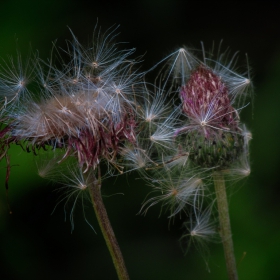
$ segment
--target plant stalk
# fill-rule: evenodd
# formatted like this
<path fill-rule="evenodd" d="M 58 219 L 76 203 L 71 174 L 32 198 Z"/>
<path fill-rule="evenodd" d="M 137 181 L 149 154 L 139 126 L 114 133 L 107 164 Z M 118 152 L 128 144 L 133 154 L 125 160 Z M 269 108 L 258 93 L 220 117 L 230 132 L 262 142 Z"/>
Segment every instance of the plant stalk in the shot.
<path fill-rule="evenodd" d="M 228 280 L 238 280 L 238 277 L 234 252 L 231 230 L 229 212 L 227 198 L 225 185 L 225 181 L 223 175 L 219 172 L 213 172 L 213 178 L 214 182 L 217 201 L 218 210 L 219 214 L 220 234 L 223 244 L 225 258 L 228 275 Z"/>
<path fill-rule="evenodd" d="M 101 190 L 101 180 L 100 169 L 98 169 L 98 177 L 97 179 L 93 172 L 89 172 L 88 176 L 92 177 L 90 181 L 91 182 L 88 186 L 88 188 L 93 206 L 96 216 L 108 249 L 112 258 L 119 280 L 129 280 L 129 276 L 127 271 L 123 257 L 119 246 L 113 230 L 108 217 L 107 212 L 102 199 Z"/>

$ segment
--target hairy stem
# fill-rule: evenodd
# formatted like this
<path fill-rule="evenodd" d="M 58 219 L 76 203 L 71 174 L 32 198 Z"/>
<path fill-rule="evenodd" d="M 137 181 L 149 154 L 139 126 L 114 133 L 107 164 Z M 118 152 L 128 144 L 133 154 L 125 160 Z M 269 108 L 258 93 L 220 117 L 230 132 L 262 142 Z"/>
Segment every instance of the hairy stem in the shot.
<path fill-rule="evenodd" d="M 88 188 L 93 206 L 96 216 L 104 238 L 112 258 L 119 280 L 128 280 L 129 278 L 122 254 L 116 238 L 108 217 L 102 198 L 101 191 L 101 179 L 100 170 L 99 170 L 98 178 L 91 172 L 87 175 L 92 177 L 89 184 Z"/>
<path fill-rule="evenodd" d="M 230 222 L 228 205 L 226 191 L 224 178 L 222 174 L 218 172 L 214 172 L 213 177 L 214 182 L 217 201 L 218 210 L 219 214 L 220 234 L 223 244 L 224 252 L 228 275 L 229 280 L 237 280 L 238 278 L 237 270 L 236 265 L 233 246 L 233 242 L 232 238 Z"/>

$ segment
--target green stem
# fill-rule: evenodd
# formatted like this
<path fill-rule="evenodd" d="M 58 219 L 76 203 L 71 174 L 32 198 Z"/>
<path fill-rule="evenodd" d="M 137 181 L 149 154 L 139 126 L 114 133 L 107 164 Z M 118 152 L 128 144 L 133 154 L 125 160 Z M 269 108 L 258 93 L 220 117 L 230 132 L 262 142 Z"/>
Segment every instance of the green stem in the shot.
<path fill-rule="evenodd" d="M 89 184 L 88 188 L 93 206 L 100 228 L 112 258 L 119 280 L 128 280 L 129 278 L 122 254 L 116 238 L 108 217 L 107 212 L 102 199 L 101 190 L 101 182 L 100 169 L 97 179 L 92 171 L 87 175 L 92 177 Z"/>
<path fill-rule="evenodd" d="M 233 242 L 232 238 L 230 222 L 228 206 L 226 191 L 224 178 L 222 174 L 218 172 L 214 172 L 213 177 L 215 188 L 218 209 L 219 215 L 220 231 L 220 235 L 223 243 L 225 258 L 229 280 L 237 280 L 238 278 L 237 270 L 236 265 L 233 246 Z"/>

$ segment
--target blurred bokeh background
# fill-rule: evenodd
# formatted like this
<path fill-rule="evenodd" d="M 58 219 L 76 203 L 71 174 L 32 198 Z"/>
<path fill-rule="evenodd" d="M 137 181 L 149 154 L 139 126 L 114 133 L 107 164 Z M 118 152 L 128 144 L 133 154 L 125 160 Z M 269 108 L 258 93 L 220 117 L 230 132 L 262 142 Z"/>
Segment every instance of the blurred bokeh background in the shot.
<path fill-rule="evenodd" d="M 155 0 L 125 1 L 42 0 L 10 1 L 1 1 L 0 12 L 0 57 L 5 58 L 9 55 L 16 56 L 19 49 L 23 58 L 28 56 L 30 49 L 38 51 L 41 58 L 48 59 L 54 40 L 58 47 L 65 47 L 65 40 L 71 40 L 70 27 L 81 43 L 89 43 L 96 21 L 105 30 L 114 24 L 120 24 L 118 40 L 128 42 L 128 47 L 136 47 L 136 56 L 145 54 L 142 70 L 148 69 L 172 51 L 183 45 L 200 49 L 200 41 L 204 42 L 205 48 L 210 50 L 213 40 L 217 45 L 223 38 L 223 46 L 240 52 L 239 66 L 246 66 L 246 52 L 249 57 L 255 92 L 253 103 L 243 111 L 241 117 L 253 134 L 250 148 L 252 173 L 249 178 L 230 189 L 230 210 L 234 243 L 240 280 L 280 279 L 279 265 L 280 253 L 279 197 L 280 193 L 280 133 L 280 4 L 271 2 L 201 1 Z M 115 271 L 90 205 L 86 205 L 86 217 L 95 229 L 96 234 L 85 221 L 80 204 L 75 211 L 75 228 L 72 233 L 69 218 L 70 206 L 65 216 L 63 203 L 56 206 L 60 193 L 55 191 L 58 187 L 41 179 L 37 176 L 34 155 L 25 153 L 18 147 L 11 147 L 10 155 L 12 167 L 8 194 L 13 214 L 9 215 L 5 189 L 5 161 L 0 164 L 0 279 L 14 280 L 57 279 L 116 279 Z M 137 214 L 149 188 L 135 176 L 125 176 L 105 181 L 103 187 L 104 200 L 127 265 L 132 280 L 207 279 L 227 279 L 221 244 L 210 244 L 209 273 L 199 252 L 194 248 L 185 255 L 178 241 L 182 234 L 181 222 L 178 218 L 171 225 L 164 214 L 159 217 L 160 206 L 154 207 L 145 216 Z"/>

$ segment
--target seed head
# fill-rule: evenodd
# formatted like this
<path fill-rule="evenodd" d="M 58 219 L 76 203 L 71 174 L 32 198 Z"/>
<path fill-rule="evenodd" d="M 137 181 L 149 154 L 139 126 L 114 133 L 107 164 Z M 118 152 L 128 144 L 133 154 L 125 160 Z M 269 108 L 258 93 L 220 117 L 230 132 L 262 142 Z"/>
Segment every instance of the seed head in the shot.
<path fill-rule="evenodd" d="M 184 148 L 189 155 L 189 159 L 194 166 L 207 167 L 220 169 L 227 168 L 232 164 L 238 160 L 242 153 L 242 149 L 245 141 L 239 116 L 239 112 L 242 108 L 236 106 L 244 106 L 239 102 L 244 99 L 248 93 L 250 82 L 249 78 L 243 77 L 235 72 L 229 67 L 235 64 L 235 55 L 228 63 L 222 64 L 222 59 L 225 55 L 220 55 L 216 61 L 213 60 L 211 53 L 208 58 L 203 50 L 204 56 L 202 62 L 193 55 L 186 49 L 182 48 L 168 57 L 170 67 L 168 75 L 166 77 L 171 80 L 171 87 L 177 91 L 181 102 L 182 118 L 185 124 L 175 130 L 175 135 L 180 146 Z M 163 86 L 168 87 L 167 79 Z"/>
<path fill-rule="evenodd" d="M 134 50 L 119 51 L 113 42 L 115 30 L 106 33 L 102 36 L 99 29 L 93 40 L 93 47 L 86 48 L 82 47 L 74 35 L 74 43 L 69 43 L 66 52 L 71 60 L 67 64 L 63 61 L 60 69 L 54 66 L 43 63 L 37 58 L 35 67 L 37 70 L 35 79 L 40 85 L 40 98 L 34 98 L 37 93 L 30 94 L 16 107 L 17 111 L 6 110 L 7 102 L 14 103 L 16 98 L 10 98 L 10 90 L 17 93 L 24 90 L 15 88 L 15 84 L 9 79 L 5 80 L 6 74 L 2 75 L 1 83 L 7 87 L 6 93 L 2 91 L 3 99 L 2 116 L 1 121 L 8 125 L 0 132 L 1 142 L 0 146 L 2 153 L 6 151 L 5 147 L 13 143 L 25 142 L 27 150 L 45 149 L 49 146 L 55 149 L 60 148 L 65 150 L 64 159 L 72 154 L 77 158 L 81 166 L 85 165 L 85 171 L 90 167 L 95 168 L 103 160 L 113 164 L 117 157 L 121 144 L 126 141 L 134 144 L 136 137 L 136 103 L 135 96 L 138 87 L 140 74 L 131 68 L 135 62 L 127 58 Z M 14 63 L 6 72 L 15 70 Z M 19 75 L 15 74 L 10 76 L 18 80 Z M 48 69 L 44 70 L 46 64 Z"/>

